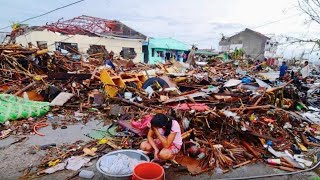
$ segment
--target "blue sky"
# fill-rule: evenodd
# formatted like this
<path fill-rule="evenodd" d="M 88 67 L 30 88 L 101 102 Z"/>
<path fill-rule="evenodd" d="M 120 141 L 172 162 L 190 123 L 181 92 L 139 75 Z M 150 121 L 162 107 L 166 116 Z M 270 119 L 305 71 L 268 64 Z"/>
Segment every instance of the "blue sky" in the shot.
<path fill-rule="evenodd" d="M 300 37 L 315 33 L 318 30 L 313 25 L 309 26 L 304 23 L 306 18 L 304 15 L 298 15 L 288 19 L 284 18 L 300 13 L 296 6 L 297 0 L 191 0 L 163 0 L 159 1 L 149 0 L 87 0 L 83 2 L 52 13 L 48 15 L 26 22 L 30 25 L 41 25 L 47 22 L 54 22 L 61 18 L 66 19 L 81 15 L 87 15 L 110 19 L 116 19 L 121 21 L 140 32 L 152 37 L 170 37 L 178 39 L 189 44 L 195 44 L 202 48 L 216 48 L 219 40 L 222 34 L 229 36 L 241 31 L 248 27 L 265 34 L 287 34 Z M 33 16 L 38 15 L 58 7 L 74 2 L 76 0 L 1 0 L 0 5 L 0 28 L 9 25 L 13 22 L 20 21 Z M 255 27 L 281 19 L 285 19 L 279 22 L 258 28 Z"/>

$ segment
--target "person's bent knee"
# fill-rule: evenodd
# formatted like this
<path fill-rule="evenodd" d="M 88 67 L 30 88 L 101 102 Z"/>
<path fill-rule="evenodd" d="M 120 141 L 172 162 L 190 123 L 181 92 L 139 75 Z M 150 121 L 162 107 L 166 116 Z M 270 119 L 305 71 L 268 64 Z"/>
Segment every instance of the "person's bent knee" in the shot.
<path fill-rule="evenodd" d="M 167 149 L 162 149 L 159 154 L 159 158 L 164 160 L 168 160 L 172 158 L 173 154 L 172 154 L 171 150 Z"/>
<path fill-rule="evenodd" d="M 140 145 L 140 149 L 142 150 L 146 150 L 146 149 L 148 145 L 147 143 L 149 143 L 147 141 L 143 141 Z"/>
<path fill-rule="evenodd" d="M 144 151 L 151 151 L 152 149 L 152 147 L 148 141 L 145 141 L 140 144 L 140 149 Z"/>

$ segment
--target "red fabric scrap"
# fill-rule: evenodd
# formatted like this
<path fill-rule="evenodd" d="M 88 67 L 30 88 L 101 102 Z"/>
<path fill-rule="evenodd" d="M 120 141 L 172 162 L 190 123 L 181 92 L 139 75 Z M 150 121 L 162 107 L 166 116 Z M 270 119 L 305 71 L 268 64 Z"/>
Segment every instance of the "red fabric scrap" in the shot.
<path fill-rule="evenodd" d="M 172 107 L 179 110 L 186 110 L 184 111 L 192 110 L 201 111 L 205 111 L 209 110 L 209 107 L 207 105 L 200 103 L 182 103 L 184 104 L 179 104 L 175 106 Z"/>
<path fill-rule="evenodd" d="M 151 115 L 146 115 L 144 116 L 140 119 L 136 121 L 133 120 L 131 123 L 133 127 L 138 129 L 143 130 L 147 128 L 149 123 L 152 121 L 150 120 L 154 117 Z"/>

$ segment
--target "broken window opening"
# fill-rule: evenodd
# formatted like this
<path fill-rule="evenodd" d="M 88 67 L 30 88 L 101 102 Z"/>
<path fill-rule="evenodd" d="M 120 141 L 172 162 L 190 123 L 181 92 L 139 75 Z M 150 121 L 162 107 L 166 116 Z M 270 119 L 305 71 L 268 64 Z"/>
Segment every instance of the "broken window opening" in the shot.
<path fill-rule="evenodd" d="M 152 57 L 155 57 L 155 50 L 156 49 L 152 48 Z"/>
<path fill-rule="evenodd" d="M 137 54 L 134 49 L 134 48 L 123 47 L 121 53 L 120 51 L 120 55 L 122 58 L 129 59 L 133 59 L 135 58 Z"/>
<path fill-rule="evenodd" d="M 87 52 L 89 55 L 101 53 L 106 53 L 107 51 L 104 45 L 90 45 L 90 47 L 87 51 Z"/>
<path fill-rule="evenodd" d="M 164 56 L 164 52 L 162 51 L 157 51 L 157 57 L 159 57 L 163 58 Z"/>
<path fill-rule="evenodd" d="M 47 43 L 46 41 L 37 41 L 37 46 L 40 50 L 47 49 L 48 48 Z"/>
<path fill-rule="evenodd" d="M 56 50 L 62 52 L 62 50 L 68 51 L 70 53 L 74 53 L 78 54 L 79 53 L 78 50 L 78 44 L 76 43 L 71 43 L 59 42 L 55 42 Z"/>

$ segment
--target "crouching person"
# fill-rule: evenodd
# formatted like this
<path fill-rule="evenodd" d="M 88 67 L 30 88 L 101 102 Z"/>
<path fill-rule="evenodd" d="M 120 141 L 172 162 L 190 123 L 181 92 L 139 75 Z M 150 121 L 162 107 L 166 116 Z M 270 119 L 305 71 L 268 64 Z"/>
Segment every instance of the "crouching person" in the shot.
<path fill-rule="evenodd" d="M 140 149 L 144 151 L 153 152 L 154 154 L 154 159 L 159 160 L 170 160 L 174 159 L 175 155 L 180 151 L 182 144 L 181 130 L 180 127 L 179 123 L 175 120 L 171 120 L 170 118 L 163 114 L 157 114 L 152 118 L 151 122 L 151 126 L 147 136 L 147 141 L 142 142 L 140 146 Z"/>

